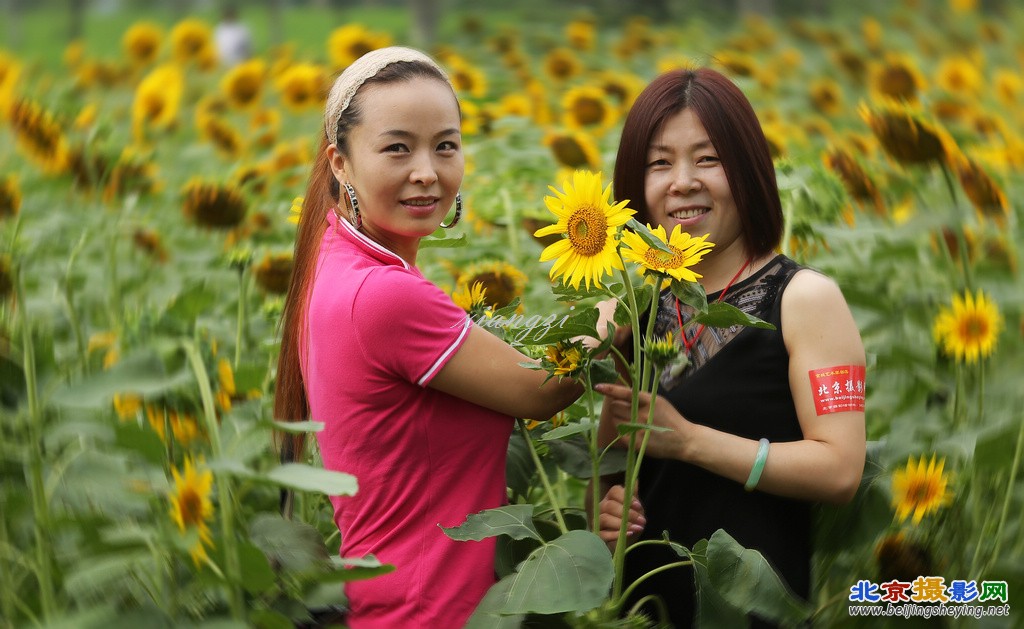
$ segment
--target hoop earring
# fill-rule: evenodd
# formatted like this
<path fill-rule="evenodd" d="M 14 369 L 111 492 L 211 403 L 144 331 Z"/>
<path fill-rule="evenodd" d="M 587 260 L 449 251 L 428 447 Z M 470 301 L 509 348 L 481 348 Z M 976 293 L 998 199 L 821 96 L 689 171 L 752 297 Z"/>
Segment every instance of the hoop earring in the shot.
<path fill-rule="evenodd" d="M 352 221 L 353 225 L 356 229 L 360 229 L 362 225 L 361 215 L 359 211 L 359 206 L 355 191 L 351 184 L 346 181 L 343 185 L 347 194 L 352 213 Z"/>
<path fill-rule="evenodd" d="M 445 229 L 449 229 L 455 226 L 459 221 L 462 215 L 463 209 L 463 203 L 460 192 L 456 194 L 455 201 L 455 214 L 450 223 L 446 224 L 442 222 L 439 226 Z"/>

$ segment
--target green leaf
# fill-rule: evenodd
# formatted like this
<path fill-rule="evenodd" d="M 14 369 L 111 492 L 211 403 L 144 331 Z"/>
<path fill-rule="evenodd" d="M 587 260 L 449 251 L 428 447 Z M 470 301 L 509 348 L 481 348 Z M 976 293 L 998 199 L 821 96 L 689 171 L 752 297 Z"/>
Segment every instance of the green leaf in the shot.
<path fill-rule="evenodd" d="M 725 328 L 735 325 L 740 325 L 772 330 L 776 329 L 774 325 L 742 311 L 728 303 L 720 302 L 715 302 L 708 305 L 708 309 L 706 313 L 699 314 L 692 320 L 710 327 Z"/>
<path fill-rule="evenodd" d="M 242 577 L 240 584 L 249 592 L 253 594 L 260 594 L 267 591 L 275 585 L 276 576 L 271 567 L 267 557 L 261 549 L 249 542 L 240 540 L 237 547 Z"/>
<path fill-rule="evenodd" d="M 588 307 L 579 312 L 558 318 L 556 314 L 543 318 L 537 315 L 521 320 L 514 317 L 503 321 L 496 318 L 490 320 L 491 326 L 513 323 L 518 324 L 505 328 L 505 339 L 511 342 L 528 345 L 548 345 L 564 340 L 580 336 L 586 336 L 597 338 L 596 324 L 599 316 L 597 309 L 592 307 Z M 480 324 L 487 326 L 486 321 Z"/>
<path fill-rule="evenodd" d="M 270 423 L 276 430 L 291 434 L 310 433 L 314 433 L 322 431 L 326 425 L 322 422 L 314 421 L 307 421 L 291 422 L 274 420 Z"/>
<path fill-rule="evenodd" d="M 506 484 L 517 496 L 526 496 L 529 491 L 536 470 L 528 448 L 523 439 L 514 434 L 508 445 L 506 460 Z"/>
<path fill-rule="evenodd" d="M 545 433 L 539 440 L 542 441 L 550 441 L 564 439 L 573 435 L 581 433 L 589 433 L 596 427 L 592 424 L 573 423 L 557 427 Z"/>
<path fill-rule="evenodd" d="M 709 575 L 707 563 L 707 550 L 708 542 L 705 538 L 695 544 L 692 550 L 696 601 L 695 628 L 700 629 L 717 629 L 723 627 L 742 629 L 750 627 L 750 622 L 745 613 L 731 606 L 718 592 L 711 582 Z"/>
<path fill-rule="evenodd" d="M 58 390 L 51 400 L 58 405 L 77 408 L 101 408 L 110 404 L 114 395 L 118 393 L 132 393 L 144 396 L 161 394 L 181 387 L 193 385 L 195 381 L 191 371 L 183 369 L 172 375 L 166 374 L 163 364 L 157 354 L 151 350 L 144 350 L 139 353 L 126 357 L 110 369 Z"/>
<path fill-rule="evenodd" d="M 356 478 L 349 474 L 337 472 L 298 463 L 289 463 L 275 468 L 264 474 L 262 478 L 275 484 L 295 490 L 321 493 L 332 496 L 351 496 L 357 492 L 358 487 Z"/>
<path fill-rule="evenodd" d="M 316 576 L 317 580 L 323 583 L 342 583 L 368 579 L 395 571 L 395 566 L 390 564 L 383 564 L 371 554 L 361 558 L 345 558 L 331 557 L 331 565 L 335 568 L 331 571 Z"/>
<path fill-rule="evenodd" d="M 728 604 L 742 612 L 752 612 L 763 618 L 777 623 L 798 624 L 808 618 L 813 611 L 812 606 L 796 597 L 759 551 L 745 548 L 723 530 L 719 529 L 709 539 L 707 549 L 707 566 L 709 582 Z"/>
<path fill-rule="evenodd" d="M 168 307 L 166 314 L 168 319 L 190 322 L 199 316 L 210 311 L 213 306 L 222 298 L 221 294 L 211 288 L 207 288 L 204 281 L 196 281 L 189 286 L 181 293 L 174 297 Z"/>
<path fill-rule="evenodd" d="M 568 439 L 549 442 L 548 446 L 551 457 L 562 470 L 575 478 L 588 479 L 592 476 L 592 468 L 589 447 L 584 438 L 576 436 Z M 600 461 L 599 474 L 603 475 L 619 473 L 625 470 L 627 450 L 623 448 L 613 448 L 605 452 Z"/>
<path fill-rule="evenodd" d="M 645 225 L 633 218 L 626 223 L 626 227 L 635 232 L 648 246 L 652 248 L 670 255 L 675 255 L 675 253 Z"/>
<path fill-rule="evenodd" d="M 538 613 L 547 614 L 567 612 L 585 612 L 602 604 L 608 596 L 614 573 L 611 554 L 602 540 L 596 535 L 588 531 L 573 530 L 534 550 L 519 567 L 519 571 L 502 579 L 491 588 L 478 610 L 491 615 Z"/>
<path fill-rule="evenodd" d="M 465 232 L 454 237 L 427 237 L 420 240 L 419 244 L 420 248 L 460 248 L 466 246 L 467 242 L 467 237 Z"/>
<path fill-rule="evenodd" d="M 147 572 L 152 569 L 153 557 L 152 553 L 147 547 L 129 552 L 84 558 L 73 568 L 67 572 L 64 586 L 71 598 L 82 603 L 111 592 L 120 590 L 123 585 L 135 577 L 136 571 Z"/>
<path fill-rule="evenodd" d="M 146 460 L 156 465 L 163 465 L 167 456 L 165 445 L 156 432 L 148 427 L 142 427 L 135 423 L 125 423 L 119 422 L 115 428 L 115 443 L 118 447 L 138 453 Z"/>
<path fill-rule="evenodd" d="M 265 553 L 270 561 L 286 570 L 299 572 L 309 571 L 329 565 L 330 555 L 318 530 L 312 526 L 303 522 L 286 519 L 277 514 L 263 513 L 255 517 L 250 527 L 250 540 Z"/>
<path fill-rule="evenodd" d="M 694 308 L 697 312 L 702 313 L 708 311 L 708 304 L 706 294 L 702 286 L 696 282 L 692 282 L 673 280 L 670 285 L 670 290 L 675 297 L 682 303 L 686 304 Z"/>
<path fill-rule="evenodd" d="M 653 432 L 669 432 L 673 430 L 671 428 L 654 425 L 650 425 L 638 423 L 624 423 L 616 425 L 616 428 L 619 434 L 625 436 L 634 433 L 649 430 Z"/>
<path fill-rule="evenodd" d="M 594 286 L 587 287 L 585 284 L 580 284 L 579 288 L 575 288 L 570 285 L 557 283 L 552 286 L 551 291 L 558 299 L 558 301 L 567 301 L 576 302 L 598 297 L 606 297 L 607 295 L 604 289 Z"/>
<path fill-rule="evenodd" d="M 506 535 L 514 539 L 533 538 L 542 539 L 532 520 L 533 504 L 520 504 L 485 510 L 478 513 L 469 515 L 464 523 L 455 527 L 446 527 L 439 525 L 446 535 L 450 538 L 457 541 L 477 541 L 499 535 Z"/>
<path fill-rule="evenodd" d="M 977 439 L 974 450 L 973 463 L 979 471 L 994 472 L 999 472 L 1010 468 L 1014 457 L 1014 450 L 1016 446 L 1020 419 L 1004 421 L 987 429 Z"/>

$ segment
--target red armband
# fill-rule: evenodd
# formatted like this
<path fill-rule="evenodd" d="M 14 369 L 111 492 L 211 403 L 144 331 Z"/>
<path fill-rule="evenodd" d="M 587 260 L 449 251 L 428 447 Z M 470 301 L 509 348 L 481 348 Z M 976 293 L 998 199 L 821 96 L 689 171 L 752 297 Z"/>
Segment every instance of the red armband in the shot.
<path fill-rule="evenodd" d="M 863 411 L 865 406 L 865 366 L 847 365 L 814 370 L 808 372 L 817 415 L 853 411 Z"/>

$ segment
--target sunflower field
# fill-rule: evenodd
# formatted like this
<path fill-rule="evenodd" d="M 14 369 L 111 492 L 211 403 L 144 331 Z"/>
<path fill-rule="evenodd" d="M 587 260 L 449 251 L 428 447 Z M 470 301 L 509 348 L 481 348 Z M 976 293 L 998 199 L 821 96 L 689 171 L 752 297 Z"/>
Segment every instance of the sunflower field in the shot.
<path fill-rule="evenodd" d="M 328 496 L 358 492 L 358 478 L 322 469 L 314 450 L 301 462 L 281 460 L 274 434 L 315 432 L 319 423 L 277 424 L 272 412 L 280 317 L 305 182 L 319 138 L 324 97 L 337 73 L 368 49 L 409 42 L 404 8 L 356 14 L 304 8 L 319 29 L 297 32 L 233 68 L 220 63 L 212 35 L 217 15 L 131 17 L 114 37 L 39 44 L 36 52 L 0 47 L 0 627 L 290 626 L 343 599 L 343 583 L 390 571 L 373 557 L 342 559 Z M 1024 364 L 1024 293 L 1019 256 L 1023 233 L 1016 200 L 1024 189 L 1024 8 L 1013 2 L 895 0 L 788 15 L 676 13 L 672 21 L 578 9 L 552 13 L 536 2 L 496 14 L 471 6 L 444 14 L 440 39 L 427 49 L 448 71 L 460 97 L 467 165 L 462 191 L 468 213 L 459 225 L 426 241 L 418 264 L 461 305 L 544 319 L 586 311 L 592 301 L 557 299 L 541 252 L 556 239 L 543 198 L 581 169 L 610 176 L 623 117 L 638 93 L 658 72 L 707 64 L 731 76 L 751 99 L 770 141 L 787 221 L 782 252 L 837 279 L 853 311 L 867 350 L 868 461 L 861 487 L 851 504 L 816 510 L 814 595 L 798 616 L 820 627 L 899 626 L 925 619 L 856 617 L 849 610 L 878 584 L 924 577 L 976 584 L 975 605 L 1009 605 L 1009 616 L 929 620 L 943 626 L 1024 627 L 1024 391 L 1016 380 Z M 523 418 L 510 443 L 507 473 L 511 506 L 528 506 L 539 545 L 561 531 L 585 528 L 583 493 L 592 471 L 583 434 L 594 418 L 597 395 L 552 418 Z M 592 611 L 598 603 L 547 610 L 549 626 L 619 626 Z M 525 348 L 559 375 L 573 373 L 582 356 L 558 345 Z M 532 542 L 520 539 L 506 544 L 505 574 Z M 764 601 L 734 591 L 726 600 L 748 612 Z M 242 21 L 265 19 L 258 9 L 245 7 Z"/>

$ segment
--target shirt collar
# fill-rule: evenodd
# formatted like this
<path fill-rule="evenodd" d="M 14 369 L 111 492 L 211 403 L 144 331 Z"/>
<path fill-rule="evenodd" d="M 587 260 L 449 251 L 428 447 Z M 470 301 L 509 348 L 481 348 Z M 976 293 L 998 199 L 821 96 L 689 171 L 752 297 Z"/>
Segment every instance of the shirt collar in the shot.
<path fill-rule="evenodd" d="M 407 269 L 412 268 L 405 260 L 395 253 L 373 240 L 357 229 L 347 220 L 340 218 L 335 208 L 327 212 L 327 219 L 329 228 L 349 242 L 355 245 L 361 250 L 382 263 L 400 265 Z"/>

